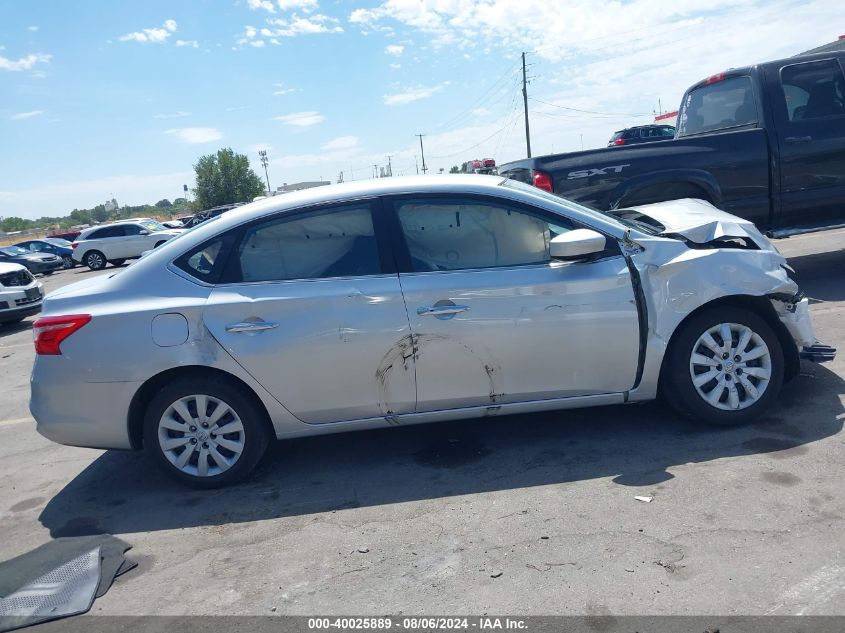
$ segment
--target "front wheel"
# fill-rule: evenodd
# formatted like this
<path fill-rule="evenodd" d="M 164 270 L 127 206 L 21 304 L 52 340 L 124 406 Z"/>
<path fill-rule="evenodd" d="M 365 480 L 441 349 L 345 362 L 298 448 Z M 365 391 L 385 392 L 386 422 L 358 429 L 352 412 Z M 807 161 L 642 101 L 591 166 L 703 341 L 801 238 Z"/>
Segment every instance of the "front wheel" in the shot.
<path fill-rule="evenodd" d="M 216 378 L 202 380 L 186 378 L 174 381 L 159 391 L 147 409 L 144 426 L 144 448 L 165 472 L 188 485 L 199 488 L 215 488 L 229 485 L 245 478 L 251 473 L 265 452 L 269 439 L 268 425 L 265 412 L 248 396 L 227 381 Z"/>
<path fill-rule="evenodd" d="M 71 269 L 74 267 L 75 263 L 71 256 L 63 256 L 62 258 L 63 264 L 63 268 L 66 269 Z"/>
<path fill-rule="evenodd" d="M 120 267 L 124 264 L 126 260 L 124 259 L 117 259 L 113 260 L 109 260 L 109 263 L 116 267 Z"/>
<path fill-rule="evenodd" d="M 106 265 L 106 260 L 104 255 L 98 251 L 90 251 L 84 255 L 83 260 L 86 266 L 93 271 L 102 270 Z"/>
<path fill-rule="evenodd" d="M 736 425 L 750 421 L 765 412 L 775 401 L 783 384 L 784 372 L 784 357 L 782 347 L 775 333 L 763 318 L 748 310 L 732 307 L 722 307 L 704 311 L 684 324 L 670 350 L 664 372 L 663 391 L 672 406 L 682 414 L 710 423 L 721 425 Z"/>

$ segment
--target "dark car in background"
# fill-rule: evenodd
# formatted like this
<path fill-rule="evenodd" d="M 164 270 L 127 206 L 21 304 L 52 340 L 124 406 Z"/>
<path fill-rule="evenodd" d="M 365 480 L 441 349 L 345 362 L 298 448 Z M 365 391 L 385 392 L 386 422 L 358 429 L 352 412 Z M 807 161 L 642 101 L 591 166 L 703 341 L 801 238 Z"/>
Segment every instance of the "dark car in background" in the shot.
<path fill-rule="evenodd" d="M 608 147 L 655 142 L 674 138 L 675 132 L 675 127 L 670 125 L 645 125 L 628 128 L 615 132 L 608 143 Z"/>
<path fill-rule="evenodd" d="M 46 238 L 19 242 L 15 246 L 40 254 L 51 254 L 60 257 L 63 261 L 63 267 L 67 269 L 74 267 L 75 263 L 72 257 L 73 250 L 70 242 L 64 239 L 58 238 Z"/>
<path fill-rule="evenodd" d="M 72 243 L 80 234 L 82 232 L 74 230 L 65 232 L 52 234 L 47 236 L 47 239 L 57 238 L 58 239 L 62 239 Z"/>
<path fill-rule="evenodd" d="M 234 203 L 210 208 L 197 213 L 186 220 L 181 218 L 183 221 L 183 228 L 191 228 L 200 224 L 211 218 L 216 217 L 227 211 L 242 205 L 246 203 Z"/>
<path fill-rule="evenodd" d="M 46 253 L 42 254 L 33 252 L 18 246 L 9 246 L 0 248 L 0 262 L 7 263 L 15 263 L 20 264 L 27 268 L 32 274 L 36 274 L 40 273 L 48 275 L 59 269 L 63 268 L 64 264 L 62 258 L 56 255 Z"/>

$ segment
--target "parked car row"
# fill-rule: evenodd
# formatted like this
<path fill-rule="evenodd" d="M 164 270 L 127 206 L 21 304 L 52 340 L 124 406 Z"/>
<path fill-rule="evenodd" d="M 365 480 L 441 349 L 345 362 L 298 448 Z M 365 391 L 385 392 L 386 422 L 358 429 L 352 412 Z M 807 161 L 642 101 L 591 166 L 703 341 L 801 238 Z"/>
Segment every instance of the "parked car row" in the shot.
<path fill-rule="evenodd" d="M 72 257 L 75 262 L 86 265 L 90 270 L 101 270 L 108 264 L 119 266 L 129 259 L 139 258 L 144 252 L 152 249 L 181 234 L 185 229 L 170 229 L 152 218 L 138 218 L 85 229 L 72 244 L 73 253 Z"/>

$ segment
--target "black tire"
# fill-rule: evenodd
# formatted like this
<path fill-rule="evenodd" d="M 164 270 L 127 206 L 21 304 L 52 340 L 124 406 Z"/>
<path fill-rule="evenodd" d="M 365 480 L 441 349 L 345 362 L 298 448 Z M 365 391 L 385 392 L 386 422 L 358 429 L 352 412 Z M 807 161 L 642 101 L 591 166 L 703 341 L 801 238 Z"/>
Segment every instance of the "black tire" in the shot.
<path fill-rule="evenodd" d="M 216 377 L 203 379 L 193 378 L 177 379 L 159 390 L 148 406 L 144 420 L 144 449 L 162 470 L 182 483 L 195 488 L 211 489 L 230 485 L 246 478 L 254 469 L 264 454 L 270 438 L 269 425 L 265 411 L 243 390 L 229 381 Z M 170 461 L 159 441 L 159 424 L 168 408 L 182 398 L 188 398 L 194 395 L 205 395 L 223 402 L 239 417 L 242 427 L 242 440 L 243 448 L 240 455 L 228 469 L 216 474 L 210 474 L 204 477 L 186 472 Z M 191 449 L 196 455 L 196 460 L 192 454 L 188 460 L 190 469 L 198 468 L 200 446 L 198 442 L 191 442 L 196 448 Z M 188 433 L 172 433 L 173 438 L 187 437 Z M 206 455 L 207 464 L 214 468 L 210 455 Z M 213 427 L 205 430 L 212 434 Z M 224 416 L 223 421 L 231 418 Z M 192 427 L 201 432 L 201 428 Z"/>
<path fill-rule="evenodd" d="M 64 256 L 62 257 L 63 263 L 63 268 L 66 269 L 70 269 L 74 268 L 75 264 L 75 262 L 72 258 L 71 256 Z"/>
<path fill-rule="evenodd" d="M 117 259 L 113 260 L 109 260 L 110 264 L 116 267 L 119 267 L 123 265 L 126 261 L 126 259 Z"/>
<path fill-rule="evenodd" d="M 82 259 L 83 262 L 90 270 L 95 271 L 105 269 L 107 261 L 104 255 L 99 251 L 93 250 L 85 253 Z"/>
<path fill-rule="evenodd" d="M 671 406 L 684 416 L 715 425 L 730 426 L 744 424 L 760 416 L 774 404 L 783 384 L 785 363 L 783 351 L 778 337 L 763 318 L 748 310 L 736 307 L 724 306 L 705 310 L 682 325 L 672 342 L 665 361 L 661 383 L 663 395 Z M 710 329 L 723 323 L 736 324 L 749 328 L 762 339 L 768 349 L 770 362 L 768 382 L 756 402 L 740 383 L 738 387 L 736 381 L 740 379 L 742 367 L 734 369 L 731 357 L 723 362 L 732 367 L 722 371 L 721 359 L 714 354 L 713 359 L 720 364 L 713 368 L 726 378 L 724 384 L 728 389 L 732 382 L 740 394 L 739 399 L 748 398 L 753 402 L 743 408 L 726 410 L 708 403 L 693 382 L 690 366 L 694 346 L 702 335 Z M 723 386 L 719 402 L 725 405 L 730 394 Z M 710 392 L 717 388 L 719 382 L 715 380 L 711 383 L 705 383 L 704 388 L 711 384 L 715 385 Z M 737 345 L 736 336 L 733 332 L 733 345 Z M 751 380 L 751 376 L 746 372 L 745 381 Z M 707 352 L 702 347 L 698 353 Z M 746 346 L 745 350 L 753 351 Z"/>

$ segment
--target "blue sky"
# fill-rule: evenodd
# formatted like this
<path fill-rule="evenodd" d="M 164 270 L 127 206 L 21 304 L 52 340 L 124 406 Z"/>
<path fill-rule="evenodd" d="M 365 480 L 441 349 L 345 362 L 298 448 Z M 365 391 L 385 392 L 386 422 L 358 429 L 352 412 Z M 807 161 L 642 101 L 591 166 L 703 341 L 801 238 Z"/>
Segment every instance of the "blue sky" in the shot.
<path fill-rule="evenodd" d="M 200 155 L 228 145 L 247 154 L 257 168 L 257 149 L 269 149 L 271 185 L 308 179 L 366 178 L 392 154 L 395 173 L 412 173 L 420 150 L 414 134 L 424 132 L 428 166 L 438 170 L 475 157 L 493 156 L 502 163 L 525 153 L 519 89 L 519 52 L 529 50 L 532 139 L 534 154 L 602 145 L 617 128 L 650 121 L 660 98 L 665 109 L 674 109 L 685 86 L 721 69 L 788 55 L 834 40 L 845 31 L 845 17 L 835 0 L 801 2 L 753 0 L 571 0 L 396 0 L 361 2 L 302 0 L 216 0 L 123 2 L 2 0 L 0 4 L 0 215 L 40 216 L 62 214 L 116 197 L 121 204 L 138 204 L 179 196 L 183 182 L 192 185 L 192 165 Z"/>

